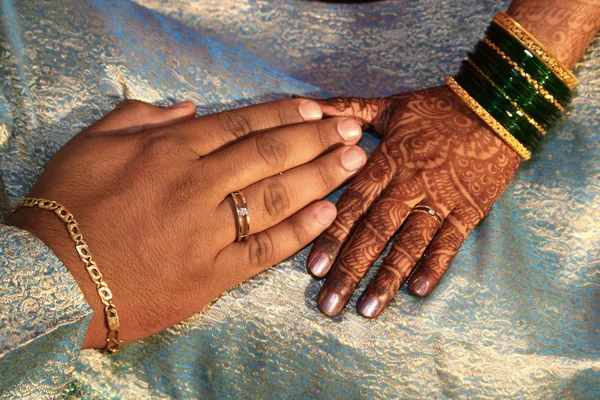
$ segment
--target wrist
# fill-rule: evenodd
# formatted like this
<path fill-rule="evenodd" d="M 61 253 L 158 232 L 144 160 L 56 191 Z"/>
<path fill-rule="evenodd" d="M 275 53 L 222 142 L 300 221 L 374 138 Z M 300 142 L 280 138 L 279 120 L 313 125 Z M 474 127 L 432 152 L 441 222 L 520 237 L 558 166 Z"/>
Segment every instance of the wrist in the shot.
<path fill-rule="evenodd" d="M 513 0 L 506 13 L 514 19 L 527 30 L 550 52 L 567 68 L 572 69 L 576 63 L 582 56 L 590 42 L 600 29 L 600 2 L 591 0 Z"/>
<path fill-rule="evenodd" d="M 106 329 L 103 314 L 103 305 L 99 299 L 94 285 L 90 280 L 85 269 L 77 255 L 76 250 L 62 222 L 53 214 L 37 208 L 19 209 L 8 218 L 6 224 L 25 230 L 40 239 L 57 257 L 65 266 L 74 278 L 89 306 L 93 309 L 94 313 L 89 325 L 82 348 L 101 348 L 106 346 Z"/>

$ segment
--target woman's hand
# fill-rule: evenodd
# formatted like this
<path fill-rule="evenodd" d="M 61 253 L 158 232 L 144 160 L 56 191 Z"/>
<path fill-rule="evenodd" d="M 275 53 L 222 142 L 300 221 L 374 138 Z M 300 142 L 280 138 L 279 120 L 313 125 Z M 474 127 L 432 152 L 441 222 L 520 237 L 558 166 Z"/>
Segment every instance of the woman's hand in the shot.
<path fill-rule="evenodd" d="M 95 259 L 113 293 L 121 322 L 121 338 L 126 343 L 146 337 L 193 315 L 225 291 L 293 254 L 316 238 L 336 217 L 334 204 L 318 200 L 340 185 L 364 165 L 367 156 L 355 144 L 361 137 L 361 127 L 354 119 L 340 117 L 323 120 L 321 109 L 314 101 L 293 99 L 264 104 L 194 119 L 195 106 L 188 102 L 165 109 L 136 101 L 127 101 L 66 144 L 51 161 L 29 195 L 54 200 L 64 205 L 75 217 Z M 104 347 L 107 331 L 101 302 L 62 222 L 52 213 L 35 208 L 18 210 L 8 223 L 28 230 L 45 242 L 72 272 L 94 312 L 83 347 Z M 229 193 L 241 189 L 246 197 L 251 219 L 249 240 L 236 243 L 236 214 Z"/>
<path fill-rule="evenodd" d="M 318 278 L 328 275 L 318 298 L 318 306 L 326 314 L 334 316 L 341 312 L 360 280 L 382 252 L 393 235 L 402 228 L 382 266 L 358 302 L 358 310 L 364 317 L 375 318 L 387 307 L 398 290 L 411 275 L 408 289 L 413 295 L 424 296 L 430 293 L 447 269 L 468 233 L 486 214 L 513 177 L 520 163 L 520 157 L 489 129 L 446 87 L 437 87 L 421 91 L 402 94 L 383 99 L 332 99 L 319 102 L 326 115 L 353 116 L 382 135 L 383 140 L 372 155 L 363 171 L 353 179 L 339 201 L 337 219 L 316 242 L 308 259 L 309 271 Z M 438 212 L 443 220 L 441 227 L 435 215 L 412 211 L 416 205 L 426 206 Z"/>

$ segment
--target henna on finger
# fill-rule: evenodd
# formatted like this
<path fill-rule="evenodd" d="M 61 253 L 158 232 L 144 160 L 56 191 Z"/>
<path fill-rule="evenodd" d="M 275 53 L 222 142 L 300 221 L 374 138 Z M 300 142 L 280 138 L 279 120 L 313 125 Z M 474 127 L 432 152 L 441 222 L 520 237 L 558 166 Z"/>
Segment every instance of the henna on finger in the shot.
<path fill-rule="evenodd" d="M 389 99 L 385 98 L 376 98 L 372 99 L 360 98 L 330 98 L 332 99 L 315 100 L 321 107 L 323 111 L 323 115 L 327 117 L 340 116 L 351 116 L 360 122 L 364 128 L 372 128 L 376 134 L 381 137 L 383 130 L 383 124 L 384 120 L 380 117 L 386 117 L 389 103 Z"/>
<path fill-rule="evenodd" d="M 385 149 L 380 147 L 375 150 L 364 168 L 350 183 L 337 204 L 338 216 L 334 222 L 323 235 L 318 238 L 314 245 L 308 258 L 308 269 L 311 274 L 319 278 L 325 276 L 329 271 L 332 264 L 337 258 L 340 251 L 356 224 L 379 195 L 389 184 L 395 170 L 394 160 L 388 156 Z"/>
<path fill-rule="evenodd" d="M 434 288 L 447 270 L 463 242 L 466 236 L 470 230 L 460 229 L 456 226 L 456 221 L 453 217 L 449 216 L 441 230 L 432 241 L 427 252 L 417 269 L 411 277 L 408 286 L 409 293 L 421 297 L 427 296 Z"/>
<path fill-rule="evenodd" d="M 369 231 L 357 222 L 372 203 L 379 204 L 389 193 L 394 192 L 387 207 L 391 208 L 393 204 L 416 204 L 422 199 L 427 198 L 442 215 L 452 210 L 447 222 L 430 243 L 431 253 L 425 256 L 410 281 L 409 292 L 421 296 L 429 294 L 448 267 L 466 235 L 483 218 L 514 176 L 520 164 L 520 157 L 497 136 L 447 88 L 443 86 L 391 96 L 377 114 L 377 127 L 386 134 L 364 171 L 356 177 L 340 200 L 338 220 L 316 243 L 309 259 L 310 263 L 322 268 L 318 272 L 326 274 L 355 225 L 358 230 L 331 271 L 318 300 L 319 307 L 329 315 L 336 315 L 345 304 L 358 282 L 388 242 Z M 364 299 L 372 294 L 382 301 L 380 305 L 369 307 L 377 309 L 365 311 L 366 315 L 378 315 L 389 302 L 411 272 L 433 235 L 430 227 L 423 226 L 409 237 L 422 240 L 418 249 L 413 248 L 408 255 L 395 245 L 384 266 L 369 288 Z M 381 100 L 365 101 L 354 99 L 329 100 L 332 109 L 322 105 L 325 114 L 354 113 Z M 326 290 L 335 297 L 335 304 L 323 304 Z M 360 240 L 353 239 L 359 235 L 359 229 L 364 231 Z M 399 243 L 409 239 L 400 238 Z M 354 246 L 356 250 L 345 250 Z"/>
<path fill-rule="evenodd" d="M 379 315 L 389 304 L 399 289 L 404 283 L 421 258 L 430 242 L 440 227 L 440 223 L 435 217 L 422 212 L 413 211 L 402 228 L 399 235 L 394 242 L 380 269 L 363 294 L 357 305 L 358 312 L 368 318 L 373 318 Z"/>
<path fill-rule="evenodd" d="M 397 200 L 397 197 L 387 193 L 383 198 L 374 205 L 367 216 L 359 225 L 349 241 L 345 246 L 333 269 L 322 288 L 318 302 L 321 311 L 329 315 L 337 315 L 343 308 L 349 299 L 357 284 L 374 263 L 385 248 L 389 240 L 402 224 L 412 209 L 412 204 L 406 204 Z"/>

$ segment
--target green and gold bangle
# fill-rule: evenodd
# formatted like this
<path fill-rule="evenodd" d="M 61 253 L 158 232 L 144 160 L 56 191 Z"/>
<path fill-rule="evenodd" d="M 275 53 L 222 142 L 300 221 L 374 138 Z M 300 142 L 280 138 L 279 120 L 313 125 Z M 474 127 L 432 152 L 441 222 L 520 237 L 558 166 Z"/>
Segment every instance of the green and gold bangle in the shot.
<path fill-rule="evenodd" d="M 517 114 L 523 117 L 535 128 L 543 135 L 547 134 L 546 133 L 545 129 L 535 120 L 524 111 L 520 108 L 519 104 L 504 92 L 506 91 L 499 87 L 498 87 L 492 79 L 486 74 L 470 59 L 466 61 L 486 80 L 513 105 Z"/>
<path fill-rule="evenodd" d="M 460 71 L 455 77 L 456 82 L 493 117 L 531 152 L 535 150 L 541 139 L 542 135 L 523 115 L 511 102 L 504 97 L 500 91 L 495 88 L 474 68 L 467 62 L 463 62 Z"/>
<path fill-rule="evenodd" d="M 526 148 L 513 136 L 480 105 L 450 76 L 446 76 L 445 80 L 448 86 L 466 105 L 472 111 L 485 123 L 506 143 L 524 160 L 529 160 L 531 157 L 531 152 Z"/>
<path fill-rule="evenodd" d="M 449 88 L 503 140 L 525 160 L 529 159 L 540 143 L 548 128 L 555 122 L 570 100 L 572 95 L 571 89 L 577 84 L 577 78 L 554 57 L 528 32 L 505 13 L 498 13 L 486 31 L 487 37 L 477 44 L 474 51 L 469 53 L 455 77 L 445 77 Z"/>
<path fill-rule="evenodd" d="M 468 54 L 470 60 L 476 64 L 481 69 L 485 75 L 489 76 L 492 80 L 507 96 L 511 97 L 514 101 L 518 101 L 522 109 L 529 114 L 547 129 L 559 117 L 560 109 L 544 98 L 543 95 L 505 61 L 498 56 L 498 54 L 481 42 L 476 45 L 475 52 Z"/>
<path fill-rule="evenodd" d="M 497 24 L 510 34 L 524 46 L 560 79 L 571 90 L 577 85 L 578 80 L 569 69 L 565 67 L 540 43 L 524 28 L 516 21 L 509 16 L 504 12 L 498 12 L 492 21 Z"/>
<path fill-rule="evenodd" d="M 564 106 L 555 99 L 553 95 L 549 92 L 536 80 L 522 68 L 496 46 L 491 40 L 486 37 L 483 39 L 483 43 L 491 49 L 503 60 L 528 82 L 536 91 L 538 91 L 543 98 L 554 106 L 560 111 L 564 111 Z"/>
<path fill-rule="evenodd" d="M 491 23 L 486 32 L 486 36 L 502 51 L 529 74 L 534 79 L 547 90 L 553 94 L 557 101 L 564 105 L 570 101 L 571 95 L 571 89 L 562 81 L 546 66 L 518 41 L 495 23 Z"/>

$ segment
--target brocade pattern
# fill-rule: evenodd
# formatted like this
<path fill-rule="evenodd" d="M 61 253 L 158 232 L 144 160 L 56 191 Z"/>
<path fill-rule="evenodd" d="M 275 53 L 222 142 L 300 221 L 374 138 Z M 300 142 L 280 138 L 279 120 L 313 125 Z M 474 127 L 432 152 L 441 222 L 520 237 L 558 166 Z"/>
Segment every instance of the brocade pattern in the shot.
<path fill-rule="evenodd" d="M 41 243 L 3 226 L 0 230 L 0 302 L 3 326 L 8 314 L 19 336 L 36 331 L 37 339 L 5 353 L 0 360 L 0 397 L 15 397 L 26 392 L 36 397 L 53 397 L 68 380 L 68 396 L 91 398 L 515 398 L 598 398 L 600 394 L 599 294 L 600 240 L 600 48 L 597 41 L 575 71 L 581 82 L 566 116 L 546 137 L 543 149 L 524 165 L 483 222 L 469 236 L 438 288 L 426 299 L 411 298 L 403 288 L 383 316 L 371 322 L 357 315 L 354 308 L 360 289 L 340 317 L 329 319 L 315 309 L 320 284 L 305 273 L 306 250 L 233 290 L 197 316 L 147 339 L 124 347 L 119 355 L 110 358 L 91 351 L 78 351 L 90 311 L 64 269 Z M 0 217 L 4 217 L 26 193 L 57 149 L 76 133 L 104 114 L 125 97 L 163 104 L 192 99 L 198 106 L 198 115 L 296 94 L 378 96 L 442 84 L 444 75 L 453 75 L 465 54 L 482 35 L 493 14 L 509 5 L 501 0 L 412 0 L 341 6 L 294 0 L 140 0 L 136 3 L 120 0 L 1 0 L 0 19 Z M 33 296 L 23 300 L 5 294 L 12 283 L 32 293 L 48 277 L 38 271 L 50 271 L 73 312 L 66 317 L 57 305 Z M 22 363 L 35 357 L 47 374 L 36 375 Z M 65 317 L 71 322 L 62 330 L 44 332 L 52 318 L 58 326 Z M 376 139 L 366 134 L 361 145 L 369 152 L 376 146 Z M 21 308 L 30 298 L 37 313 L 27 315 Z"/>

